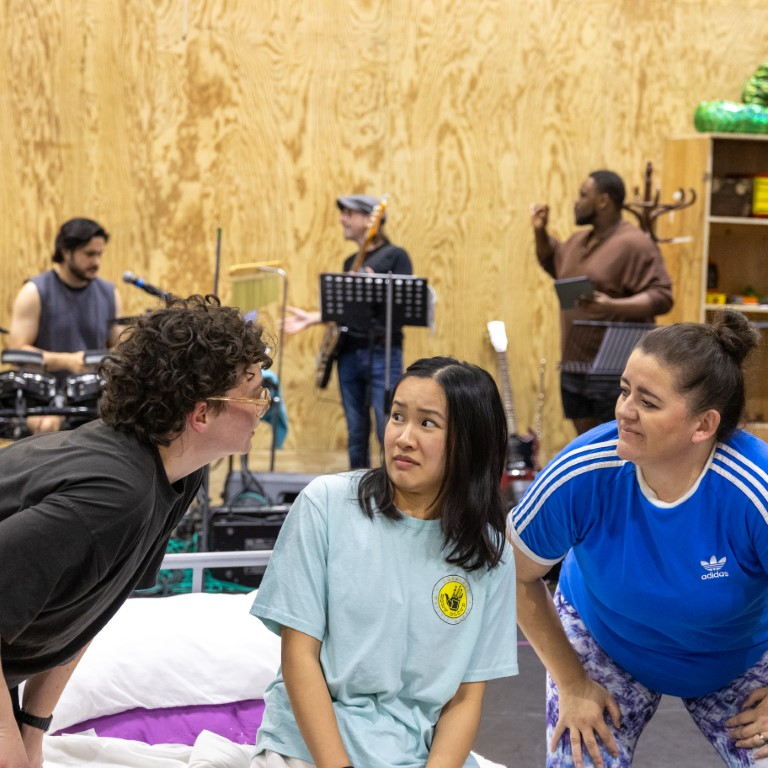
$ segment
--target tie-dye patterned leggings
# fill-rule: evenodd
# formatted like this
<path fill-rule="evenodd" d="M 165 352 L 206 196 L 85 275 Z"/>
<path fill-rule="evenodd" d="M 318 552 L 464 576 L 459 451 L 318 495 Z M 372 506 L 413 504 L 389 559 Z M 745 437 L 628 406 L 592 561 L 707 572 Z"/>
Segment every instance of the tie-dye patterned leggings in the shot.
<path fill-rule="evenodd" d="M 657 709 L 662 695 L 647 689 L 616 664 L 595 641 L 576 612 L 557 590 L 554 596 L 557 609 L 569 640 L 584 664 L 587 674 L 607 689 L 616 699 L 622 715 L 621 730 L 611 729 L 619 750 L 619 756 L 615 759 L 605 750 L 601 749 L 605 768 L 630 768 L 639 736 Z M 768 686 L 768 652 L 758 663 L 726 687 L 703 697 L 681 699 L 699 729 L 712 745 L 729 768 L 768 768 L 768 758 L 754 759 L 755 750 L 735 747 L 724 724 L 727 719 L 739 712 L 741 704 L 752 690 Z M 558 691 L 551 678 L 547 675 L 546 698 L 547 740 L 549 746 L 558 717 Z M 547 754 L 547 768 L 573 768 L 573 760 L 567 730 L 559 742 L 556 752 Z M 592 760 L 584 747 L 583 753 L 585 766 L 592 766 Z"/>

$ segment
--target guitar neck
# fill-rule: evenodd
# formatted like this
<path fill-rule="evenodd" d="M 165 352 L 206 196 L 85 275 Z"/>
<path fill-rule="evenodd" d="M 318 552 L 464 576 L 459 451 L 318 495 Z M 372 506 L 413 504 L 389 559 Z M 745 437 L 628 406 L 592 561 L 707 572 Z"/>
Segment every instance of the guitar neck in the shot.
<path fill-rule="evenodd" d="M 504 352 L 497 352 L 498 364 L 502 386 L 501 392 L 506 414 L 507 422 L 507 427 L 509 435 L 517 434 L 516 422 L 513 396 L 511 386 L 506 355 Z"/>
<path fill-rule="evenodd" d="M 358 272 L 360 269 L 365 259 L 367 249 L 369 242 L 367 239 L 366 241 L 362 246 L 355 257 L 350 267 L 349 272 Z"/>
<path fill-rule="evenodd" d="M 378 235 L 387 201 L 387 196 L 385 195 L 374 210 L 372 215 L 373 220 L 367 230 L 364 242 L 362 243 L 358 252 L 354 259 L 349 271 L 354 272 L 358 272 L 361 268 L 367 254 L 368 248 Z"/>

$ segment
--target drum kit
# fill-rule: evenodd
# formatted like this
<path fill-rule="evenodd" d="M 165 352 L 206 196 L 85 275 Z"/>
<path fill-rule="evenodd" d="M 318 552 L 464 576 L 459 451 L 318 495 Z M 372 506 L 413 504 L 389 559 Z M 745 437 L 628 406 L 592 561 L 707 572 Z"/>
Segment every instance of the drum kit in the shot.
<path fill-rule="evenodd" d="M 13 440 L 29 435 L 28 417 L 58 416 L 63 418 L 60 429 L 72 429 L 99 417 L 99 400 L 105 383 L 99 372 L 101 362 L 108 353 L 104 350 L 84 351 L 83 371 L 74 374 L 65 371 L 49 372 L 45 366 L 42 353 L 36 350 L 16 349 L 5 349 L 0 354 L 1 371 L 0 376 L 0 440 Z M 111 318 L 110 324 L 131 325 L 137 321 L 137 316 Z M 10 333 L 6 328 L 0 328 L 0 335 Z"/>
<path fill-rule="evenodd" d="M 83 372 L 71 375 L 62 374 L 56 375 L 46 370 L 41 352 L 18 349 L 6 349 L 0 355 L 0 359 L 4 366 L 14 366 L 0 373 L 0 435 L 6 438 L 15 439 L 29 434 L 26 418 L 38 416 L 63 416 L 63 428 L 70 429 L 92 420 L 98 417 L 98 404 L 104 382 L 98 370 L 105 353 L 101 351 L 85 351 Z"/>

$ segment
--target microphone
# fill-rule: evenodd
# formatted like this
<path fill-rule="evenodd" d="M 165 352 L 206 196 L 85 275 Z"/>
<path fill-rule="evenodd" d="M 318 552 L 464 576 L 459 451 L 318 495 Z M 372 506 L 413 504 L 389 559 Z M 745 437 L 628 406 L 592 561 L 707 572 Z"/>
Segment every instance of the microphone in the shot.
<path fill-rule="evenodd" d="M 124 282 L 132 284 L 150 294 L 163 299 L 167 299 L 171 294 L 153 285 L 146 282 L 128 270 L 123 274 L 122 278 Z"/>

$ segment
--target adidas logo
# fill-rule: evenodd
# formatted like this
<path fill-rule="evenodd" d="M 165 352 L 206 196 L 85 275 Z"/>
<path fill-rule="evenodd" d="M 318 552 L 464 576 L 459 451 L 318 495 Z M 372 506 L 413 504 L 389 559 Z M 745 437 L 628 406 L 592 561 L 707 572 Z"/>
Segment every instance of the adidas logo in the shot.
<path fill-rule="evenodd" d="M 726 556 L 719 559 L 713 554 L 708 561 L 704 560 L 700 561 L 701 566 L 708 572 L 701 576 L 701 580 L 706 580 L 718 578 L 724 578 L 729 576 L 728 572 L 723 570 L 726 562 Z"/>

